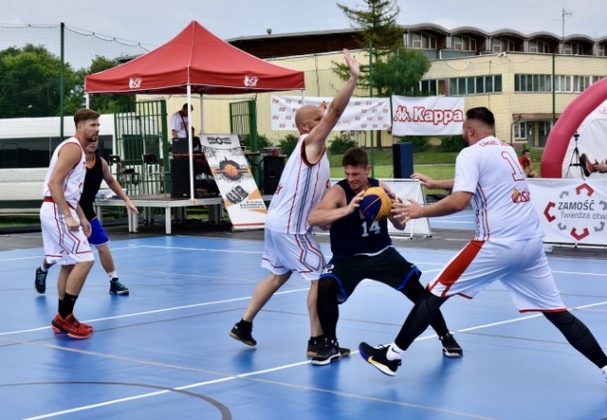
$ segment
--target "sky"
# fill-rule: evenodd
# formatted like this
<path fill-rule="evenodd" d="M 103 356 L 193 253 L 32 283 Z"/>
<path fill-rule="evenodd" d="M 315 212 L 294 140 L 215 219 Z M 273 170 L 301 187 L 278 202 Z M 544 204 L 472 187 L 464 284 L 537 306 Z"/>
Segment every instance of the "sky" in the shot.
<path fill-rule="evenodd" d="M 214 34 L 224 39 L 263 35 L 271 28 L 273 34 L 344 29 L 350 28 L 350 23 L 333 0 L 182 0 L 170 1 L 148 0 L 77 0 L 3 0 L 0 15 L 0 24 L 56 24 L 63 22 L 70 27 L 140 43 L 148 49 L 152 49 L 172 39 L 192 20 L 196 20 Z M 539 31 L 548 31 L 560 36 L 562 31 L 562 7 L 569 13 L 565 18 L 565 35 L 579 33 L 598 38 L 607 36 L 607 0 L 496 0 L 483 2 L 476 0 L 397 0 L 401 11 L 396 22 L 403 25 L 423 23 L 435 23 L 449 29 L 461 26 L 472 26 L 487 31 L 508 28 L 527 34 Z M 341 4 L 356 8 L 364 7 L 363 0 L 341 0 Z"/>

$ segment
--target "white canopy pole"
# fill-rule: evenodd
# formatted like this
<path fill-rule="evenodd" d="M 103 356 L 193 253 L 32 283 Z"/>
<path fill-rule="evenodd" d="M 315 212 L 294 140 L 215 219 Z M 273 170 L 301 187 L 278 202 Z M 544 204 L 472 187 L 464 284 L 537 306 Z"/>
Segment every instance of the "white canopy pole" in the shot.
<path fill-rule="evenodd" d="M 203 133 L 205 132 L 204 128 L 203 111 L 203 95 L 204 94 L 200 93 L 200 113 L 199 111 L 200 117 L 200 124 L 199 133 Z"/>
<path fill-rule="evenodd" d="M 193 152 L 192 124 L 192 115 L 191 113 L 192 107 L 191 86 L 188 82 L 187 87 L 188 125 L 187 131 L 188 141 L 189 168 L 190 195 L 190 199 L 194 199 L 194 177 Z"/>
<path fill-rule="evenodd" d="M 90 95 L 87 93 L 85 93 L 85 108 L 90 109 Z"/>

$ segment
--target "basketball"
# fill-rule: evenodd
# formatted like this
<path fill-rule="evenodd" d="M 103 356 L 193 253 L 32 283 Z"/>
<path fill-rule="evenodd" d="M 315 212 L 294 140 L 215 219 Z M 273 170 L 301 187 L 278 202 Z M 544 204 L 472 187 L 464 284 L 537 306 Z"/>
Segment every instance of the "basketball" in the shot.
<path fill-rule="evenodd" d="M 387 219 L 391 214 L 392 201 L 383 188 L 379 187 L 371 187 L 366 190 L 361 201 L 360 200 L 359 207 L 360 211 L 364 218 L 369 221 L 378 221 Z"/>

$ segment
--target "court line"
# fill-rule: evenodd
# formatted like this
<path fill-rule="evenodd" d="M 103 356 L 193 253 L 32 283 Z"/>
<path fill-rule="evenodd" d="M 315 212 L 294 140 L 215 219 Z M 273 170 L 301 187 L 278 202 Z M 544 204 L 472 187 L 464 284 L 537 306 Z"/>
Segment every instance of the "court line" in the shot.
<path fill-rule="evenodd" d="M 177 390 L 186 390 L 235 380 L 248 378 L 259 375 L 283 370 L 310 364 L 310 360 L 298 362 L 261 370 L 235 375 L 225 377 L 171 388 Z M 140 399 L 147 398 L 167 393 L 172 391 L 168 390 L 142 394 L 103 402 L 45 414 L 25 419 L 26 420 L 38 420 L 87 410 L 120 403 Z M 456 330 L 456 332 L 465 332 L 488 328 L 523 321 L 540 317 L 542 313 L 534 314 L 491 323 L 483 324 L 471 327 Z M 576 310 L 599 306 L 607 304 L 607 300 L 606 301 L 570 308 L 570 310 Z M 339 393 L 335 391 L 320 389 L 324 392 L 335 393 L 338 395 L 349 396 L 356 398 L 367 399 L 366 397 L 358 396 L 355 394 Z M 446 410 L 446 413 L 474 418 L 487 418 L 472 414 L 453 412 Z M 441 410 L 430 406 L 416 405 L 412 404 L 411 407 L 436 411 Z M 422 341 L 437 337 L 435 333 L 418 338 L 414 341 Z M 399 403 L 407 406 L 408 403 L 390 401 L 390 399 L 385 402 Z M 358 351 L 352 351 L 352 355 L 358 354 Z M 78 352 L 81 350 L 71 349 L 70 351 Z"/>
<path fill-rule="evenodd" d="M 245 297 L 226 299 L 216 301 L 204 302 L 193 304 L 167 308 L 132 313 L 128 314 L 105 317 L 86 320 L 83 322 L 94 322 L 141 316 L 174 311 L 184 309 L 208 306 L 212 305 L 250 300 L 251 296 Z M 50 326 L 45 326 L 43 327 L 39 327 L 28 329 L 5 332 L 0 333 L 0 336 L 5 336 L 18 334 L 45 330 L 50 328 Z M 281 295 L 303 291 L 307 291 L 310 289 L 307 287 L 305 288 L 274 292 L 274 295 Z"/>

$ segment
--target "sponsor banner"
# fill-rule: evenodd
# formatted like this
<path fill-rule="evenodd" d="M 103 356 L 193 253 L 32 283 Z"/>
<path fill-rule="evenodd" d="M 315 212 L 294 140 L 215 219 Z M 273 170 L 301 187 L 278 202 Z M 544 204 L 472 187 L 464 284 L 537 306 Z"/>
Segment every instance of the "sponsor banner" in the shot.
<path fill-rule="evenodd" d="M 406 203 L 408 199 L 412 199 L 421 204 L 425 204 L 425 196 L 421 184 L 418 180 L 408 179 L 381 179 L 394 193 Z M 431 232 L 428 218 L 419 218 L 421 219 L 410 220 L 402 231 L 395 228 L 389 220 L 388 223 L 388 230 L 391 235 L 396 236 L 409 236 L 411 237 L 415 235 L 426 236 L 430 236 Z"/>
<path fill-rule="evenodd" d="M 425 204 L 425 197 L 420 181 L 409 179 L 379 179 L 383 182 L 400 198 L 405 202 L 408 199 L 412 199 L 422 204 Z M 420 219 L 412 220 L 408 222 L 404 230 L 399 230 L 394 227 L 392 223 L 388 220 L 388 231 L 390 236 L 399 237 L 405 236 L 412 237 L 415 235 L 422 236 L 431 236 L 431 231 L 427 217 Z M 327 234 L 329 233 L 316 228 L 314 233 L 321 234 Z M 341 179 L 331 179 L 331 185 L 335 184 Z"/>
<path fill-rule="evenodd" d="M 607 245 L 607 180 L 544 179 L 528 179 L 532 203 L 540 215 L 540 223 L 545 234 L 544 242 L 583 245 Z"/>
<path fill-rule="evenodd" d="M 248 162 L 240 146 L 238 136 L 229 134 L 209 134 L 200 136 L 201 144 L 205 156 L 222 197 L 234 230 L 260 229 L 264 227 L 267 210 L 261 194 L 252 175 Z"/>
<path fill-rule="evenodd" d="M 345 110 L 333 131 L 361 131 L 384 130 L 390 129 L 391 125 L 390 107 L 389 98 L 368 98 L 352 97 Z M 332 98 L 313 97 L 281 96 L 272 96 L 271 101 L 271 126 L 272 130 L 296 130 L 295 119 L 295 111 L 303 105 L 314 105 L 320 107 L 325 113 L 331 102 Z"/>
<path fill-rule="evenodd" d="M 392 122 L 392 134 L 396 136 L 417 135 L 425 136 L 442 135 L 457 135 L 462 134 L 462 125 L 465 116 L 464 109 L 464 97 L 444 97 L 440 96 L 428 97 L 412 97 L 392 96 L 392 107 L 393 111 Z"/>

